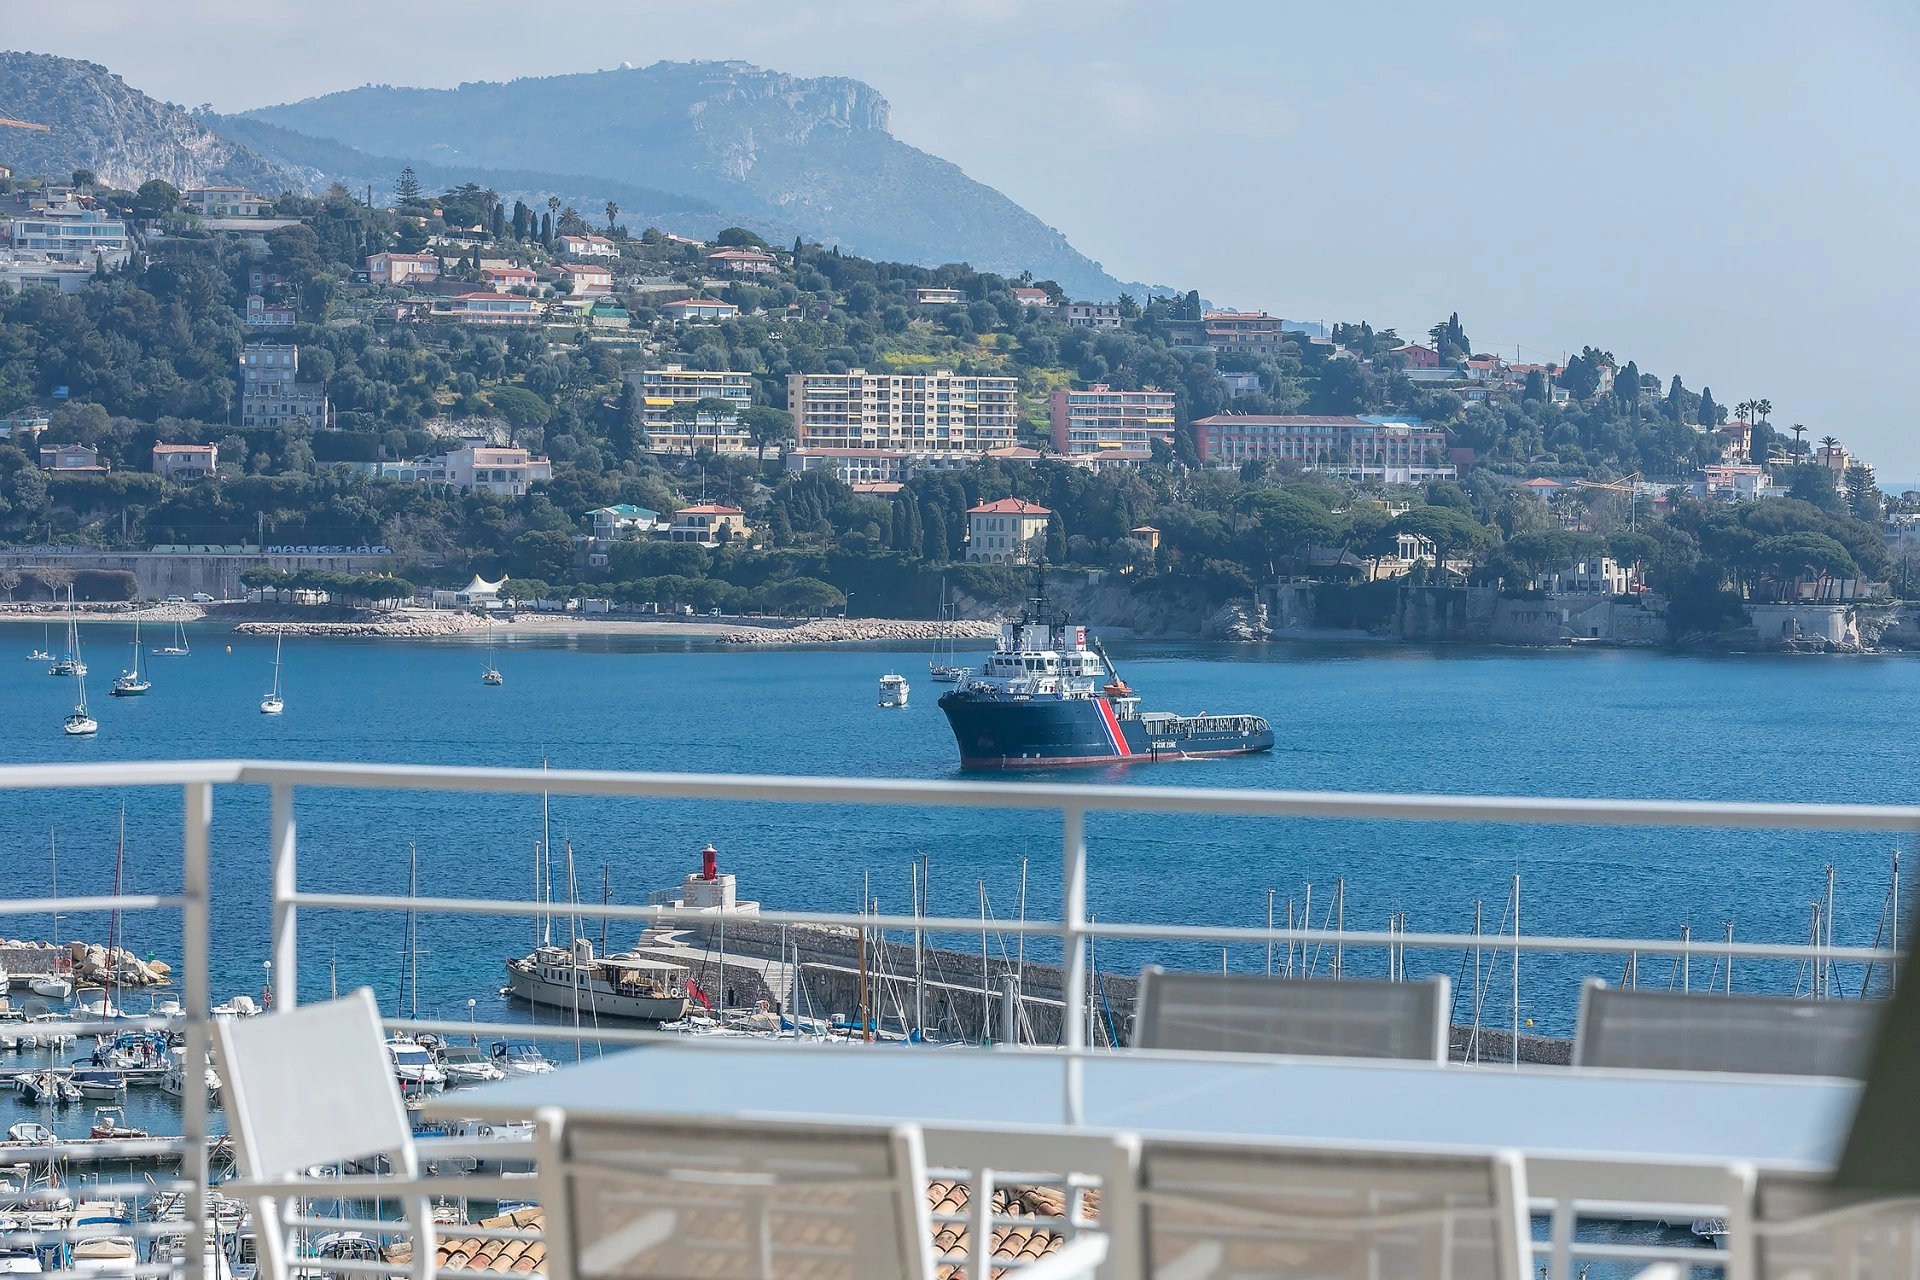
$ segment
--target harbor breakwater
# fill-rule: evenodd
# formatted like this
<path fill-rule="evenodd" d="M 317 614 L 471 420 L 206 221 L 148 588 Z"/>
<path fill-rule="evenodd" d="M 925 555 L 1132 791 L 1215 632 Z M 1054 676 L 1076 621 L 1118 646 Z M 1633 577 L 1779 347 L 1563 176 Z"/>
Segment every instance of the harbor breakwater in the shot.
<path fill-rule="evenodd" d="M 726 965 L 720 968 L 721 928 L 702 924 L 686 940 L 709 950 L 705 961 L 690 964 L 703 989 L 713 993 L 722 979 L 733 988 L 734 1003 L 746 1005 L 765 999 L 786 1011 L 824 1018 L 836 1016 L 858 1023 L 863 994 L 872 1021 L 884 1032 L 903 1032 L 912 1025 L 916 996 L 916 958 L 912 944 L 870 938 L 863 958 L 857 934 L 853 930 L 806 926 L 781 927 L 732 916 L 725 922 Z M 1007 960 L 990 947 L 984 966 L 979 953 L 923 946 L 919 960 L 919 1001 L 927 1031 L 968 1041 L 999 1040 L 1005 976 L 1017 977 L 1020 1041 L 1027 1044 L 1056 1045 L 1062 1042 L 1062 970 L 1055 964 Z M 1101 972 L 1092 977 L 1088 1044 L 1109 1047 L 1131 1043 L 1138 981 L 1135 975 Z M 1512 1032 L 1484 1026 L 1454 1025 L 1450 1037 L 1451 1059 L 1498 1064 L 1514 1060 Z M 1522 1033 L 1517 1060 L 1528 1065 L 1570 1065 L 1572 1044 L 1569 1038 Z M 804 991 L 776 990 L 767 980 L 771 963 L 797 958 Z"/>
<path fill-rule="evenodd" d="M 804 644 L 874 642 L 924 642 L 949 639 L 964 640 L 983 640 L 996 638 L 1001 630 L 997 621 L 961 620 L 952 622 L 875 619 L 818 619 L 792 626 L 753 626 L 725 633 L 718 638 L 718 643 L 736 645 L 771 644 Z"/>

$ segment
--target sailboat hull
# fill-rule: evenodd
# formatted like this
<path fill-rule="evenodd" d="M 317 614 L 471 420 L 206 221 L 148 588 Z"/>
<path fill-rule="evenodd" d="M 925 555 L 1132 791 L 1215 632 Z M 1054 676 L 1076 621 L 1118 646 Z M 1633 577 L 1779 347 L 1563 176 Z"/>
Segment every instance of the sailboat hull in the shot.
<path fill-rule="evenodd" d="M 686 995 L 630 995 L 612 990 L 606 981 L 583 978 L 574 983 L 542 976 L 527 960 L 517 959 L 507 962 L 509 995 L 524 1002 L 572 1011 L 577 1008 L 582 1015 L 628 1019 L 650 1022 L 675 1021 L 685 1016 L 689 1007 Z"/>
<path fill-rule="evenodd" d="M 109 690 L 110 696 L 119 697 L 130 697 L 141 696 L 148 692 L 151 686 L 145 683 L 134 685 L 121 685 L 117 684 Z"/>

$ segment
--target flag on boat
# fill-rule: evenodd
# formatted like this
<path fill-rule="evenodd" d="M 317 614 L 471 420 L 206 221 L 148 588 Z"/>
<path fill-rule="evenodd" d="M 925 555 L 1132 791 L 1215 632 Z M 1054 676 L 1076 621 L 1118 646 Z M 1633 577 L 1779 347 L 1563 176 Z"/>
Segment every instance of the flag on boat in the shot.
<path fill-rule="evenodd" d="M 696 981 L 689 977 L 686 983 L 687 994 L 709 1012 L 712 1012 L 713 1007 L 711 1001 L 701 989 Z"/>

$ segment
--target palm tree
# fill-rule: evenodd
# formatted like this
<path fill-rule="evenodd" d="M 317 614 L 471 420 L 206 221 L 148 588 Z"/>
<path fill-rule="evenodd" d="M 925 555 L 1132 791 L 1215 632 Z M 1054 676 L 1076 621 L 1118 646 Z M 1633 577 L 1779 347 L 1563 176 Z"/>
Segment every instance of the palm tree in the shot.
<path fill-rule="evenodd" d="M 1752 421 L 1751 415 L 1755 408 L 1756 402 L 1751 400 L 1743 400 L 1735 406 L 1736 419 L 1746 421 Z"/>
<path fill-rule="evenodd" d="M 1803 452 L 1803 446 L 1801 438 L 1807 430 L 1804 424 L 1794 423 L 1791 428 L 1794 438 L 1794 456 L 1797 461 Z"/>
<path fill-rule="evenodd" d="M 605 203 L 605 211 L 609 236 L 614 233 L 619 207 L 616 202 L 610 200 Z"/>
<path fill-rule="evenodd" d="M 1835 437 L 1831 435 L 1827 435 L 1820 438 L 1819 443 L 1822 451 L 1830 454 L 1840 446 L 1840 441 Z"/>
<path fill-rule="evenodd" d="M 1771 412 L 1774 407 L 1769 399 L 1764 398 L 1752 402 L 1752 408 L 1757 417 L 1758 421 L 1764 424 L 1769 422 Z"/>

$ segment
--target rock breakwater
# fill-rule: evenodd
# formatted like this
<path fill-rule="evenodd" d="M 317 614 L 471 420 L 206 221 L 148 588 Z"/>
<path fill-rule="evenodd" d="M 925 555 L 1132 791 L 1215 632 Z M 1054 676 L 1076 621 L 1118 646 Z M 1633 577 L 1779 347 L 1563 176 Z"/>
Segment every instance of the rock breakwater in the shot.
<path fill-rule="evenodd" d="M 999 624 L 995 622 L 963 620 L 953 622 L 874 619 L 820 619 L 789 628 L 758 627 L 728 632 L 717 639 L 721 644 L 811 644 L 853 642 L 923 641 L 951 639 L 990 639 L 999 636 Z"/>
<path fill-rule="evenodd" d="M 484 627 L 484 620 L 467 614 L 448 613 L 431 617 L 400 617 L 388 620 L 349 622 L 248 622 L 237 624 L 233 629 L 236 634 L 249 635 L 347 638 L 429 638 L 462 633 Z"/>

